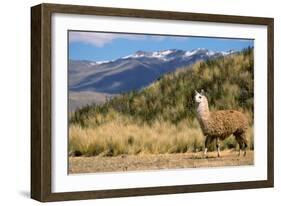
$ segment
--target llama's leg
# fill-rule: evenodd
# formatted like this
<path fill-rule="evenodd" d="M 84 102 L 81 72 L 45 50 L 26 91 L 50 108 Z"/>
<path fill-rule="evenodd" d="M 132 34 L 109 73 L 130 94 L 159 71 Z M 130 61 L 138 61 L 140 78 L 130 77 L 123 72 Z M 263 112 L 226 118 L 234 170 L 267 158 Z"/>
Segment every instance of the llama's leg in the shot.
<path fill-rule="evenodd" d="M 207 154 L 207 149 L 208 151 L 207 147 L 205 147 L 204 152 L 204 156 L 208 155 Z"/>
<path fill-rule="evenodd" d="M 220 156 L 220 139 L 218 138 L 216 138 L 216 142 L 217 154 L 219 158 Z"/>
<path fill-rule="evenodd" d="M 210 136 L 206 136 L 205 145 L 204 156 L 208 155 L 207 154 L 208 148 L 212 140 L 212 138 Z"/>
<path fill-rule="evenodd" d="M 243 146 L 243 144 L 240 138 L 236 138 L 237 141 L 238 139 L 239 148 L 238 157 L 240 157 L 242 148 Z"/>
<path fill-rule="evenodd" d="M 239 147 L 239 153 L 238 155 L 239 157 L 242 149 L 244 152 L 244 156 L 246 155 L 247 141 L 245 133 L 243 132 L 244 133 L 237 134 L 235 135 L 236 139 L 237 143 L 238 141 Z"/>
<path fill-rule="evenodd" d="M 241 138 L 240 134 L 234 134 L 235 136 L 235 138 L 239 145 L 239 150 L 238 157 L 239 157 L 241 153 L 241 149 L 243 148 L 243 142 Z"/>
<path fill-rule="evenodd" d="M 241 135 L 241 139 L 243 142 L 243 143 L 244 156 L 246 156 L 246 150 L 248 146 L 248 142 L 246 137 L 246 133 L 244 131 Z"/>

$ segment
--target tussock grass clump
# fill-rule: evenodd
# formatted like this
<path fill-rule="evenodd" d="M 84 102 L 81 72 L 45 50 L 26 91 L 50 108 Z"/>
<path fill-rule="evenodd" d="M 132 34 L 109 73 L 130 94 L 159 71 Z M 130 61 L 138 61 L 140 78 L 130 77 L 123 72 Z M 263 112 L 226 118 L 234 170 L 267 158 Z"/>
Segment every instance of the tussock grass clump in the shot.
<path fill-rule="evenodd" d="M 199 127 L 195 128 L 188 127 L 185 121 L 180 124 L 175 125 L 165 122 L 156 121 L 153 125 L 141 124 L 137 124 L 133 122 L 128 123 L 125 125 L 123 124 L 124 118 L 120 118 L 103 124 L 98 127 L 90 128 L 92 127 L 84 128 L 79 125 L 71 125 L 69 131 L 69 148 L 71 152 L 75 151 L 87 156 L 94 156 L 98 155 L 105 156 L 115 156 L 123 154 L 128 154 L 132 155 L 139 154 L 154 154 L 177 153 L 190 152 L 202 150 L 203 146 L 203 136 Z"/>

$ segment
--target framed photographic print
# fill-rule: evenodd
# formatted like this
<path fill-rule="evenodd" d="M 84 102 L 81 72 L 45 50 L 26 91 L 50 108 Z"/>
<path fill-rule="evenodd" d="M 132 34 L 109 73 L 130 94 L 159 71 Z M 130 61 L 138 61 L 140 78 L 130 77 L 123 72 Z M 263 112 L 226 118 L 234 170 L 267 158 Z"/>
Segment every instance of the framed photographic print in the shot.
<path fill-rule="evenodd" d="M 273 110 L 273 19 L 269 18 L 174 12 L 50 4 L 41 4 L 31 8 L 31 129 L 31 197 L 42 202 L 147 195 L 274 187 Z"/>

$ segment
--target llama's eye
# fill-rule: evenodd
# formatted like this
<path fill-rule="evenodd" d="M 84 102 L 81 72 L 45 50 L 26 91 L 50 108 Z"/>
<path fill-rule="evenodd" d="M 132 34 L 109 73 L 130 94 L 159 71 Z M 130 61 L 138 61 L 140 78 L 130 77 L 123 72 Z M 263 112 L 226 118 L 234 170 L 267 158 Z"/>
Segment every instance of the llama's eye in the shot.
<path fill-rule="evenodd" d="M 201 96 L 199 96 L 199 99 L 201 99 Z"/>

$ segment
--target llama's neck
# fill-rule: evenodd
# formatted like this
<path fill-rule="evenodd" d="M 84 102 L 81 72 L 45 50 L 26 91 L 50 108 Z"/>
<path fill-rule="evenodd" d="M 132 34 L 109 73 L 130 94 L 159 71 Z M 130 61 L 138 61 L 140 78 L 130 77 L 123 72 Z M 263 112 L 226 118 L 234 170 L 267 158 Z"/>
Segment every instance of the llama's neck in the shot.
<path fill-rule="evenodd" d="M 198 105 L 197 110 L 198 118 L 203 122 L 208 120 L 210 115 L 209 106 L 208 108 L 208 103 L 207 99 L 205 99 Z"/>

